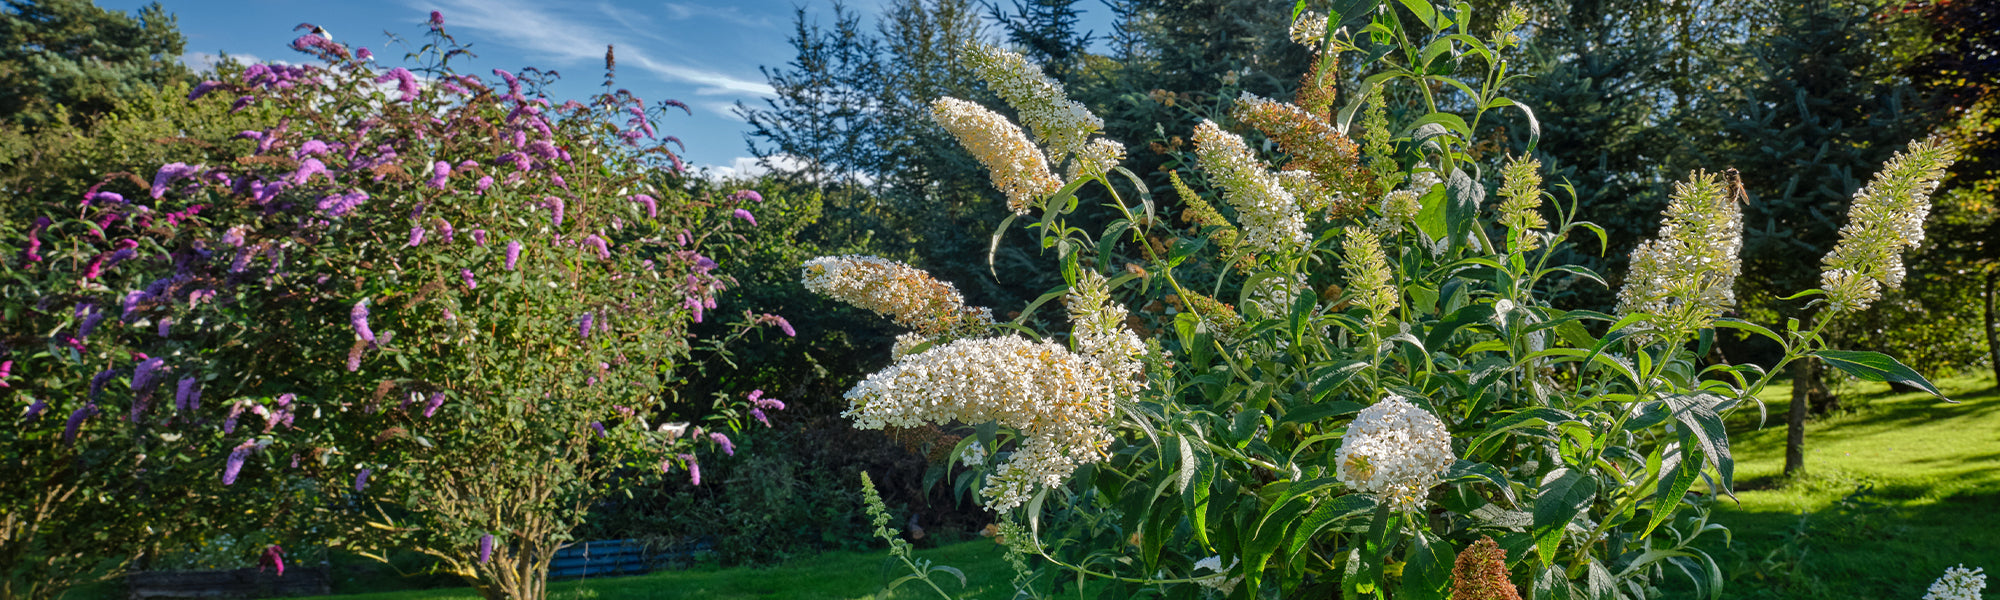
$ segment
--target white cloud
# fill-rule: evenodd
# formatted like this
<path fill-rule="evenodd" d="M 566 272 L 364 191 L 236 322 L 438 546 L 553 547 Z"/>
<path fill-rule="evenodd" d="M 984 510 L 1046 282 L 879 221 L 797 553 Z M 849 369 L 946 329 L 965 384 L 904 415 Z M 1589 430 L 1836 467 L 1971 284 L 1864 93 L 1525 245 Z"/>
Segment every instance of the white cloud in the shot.
<path fill-rule="evenodd" d="M 714 101 L 703 101 L 697 103 L 698 108 L 717 116 L 740 122 L 748 123 L 747 119 L 740 116 L 735 112 L 736 105 L 732 102 Z"/>
<path fill-rule="evenodd" d="M 180 57 L 181 63 L 190 69 L 199 72 L 205 72 L 211 70 L 222 62 L 225 55 L 202 52 L 187 52 Z M 264 62 L 262 58 L 249 54 L 226 54 L 227 58 L 235 61 L 240 64 L 246 65 Z M 283 61 L 274 61 L 280 64 L 290 64 Z"/>
<path fill-rule="evenodd" d="M 694 168 L 701 176 L 714 181 L 726 181 L 758 178 L 773 172 L 786 173 L 794 173 L 805 170 L 807 166 L 805 161 L 794 156 L 779 154 L 761 160 L 754 157 L 742 156 L 733 158 L 729 165 L 698 165 Z M 874 178 L 862 173 L 852 173 L 852 181 L 863 186 L 872 186 L 875 182 Z"/>
<path fill-rule="evenodd" d="M 662 6 L 666 11 L 667 17 L 673 20 L 685 20 L 693 18 L 711 18 L 746 26 L 768 28 L 774 26 L 774 22 L 768 15 L 745 15 L 734 6 L 719 7 L 713 5 L 666 2 Z"/>
<path fill-rule="evenodd" d="M 698 85 L 695 94 L 706 95 L 740 94 L 773 95 L 775 91 L 765 83 L 683 64 L 654 59 L 641 48 L 595 27 L 544 11 L 515 0 L 436 0 L 445 10 L 449 25 L 487 31 L 523 49 L 567 62 L 601 61 L 605 44 L 618 44 L 621 63 L 638 67 L 665 79 Z M 415 7 L 428 8 L 428 2 L 405 0 Z"/>

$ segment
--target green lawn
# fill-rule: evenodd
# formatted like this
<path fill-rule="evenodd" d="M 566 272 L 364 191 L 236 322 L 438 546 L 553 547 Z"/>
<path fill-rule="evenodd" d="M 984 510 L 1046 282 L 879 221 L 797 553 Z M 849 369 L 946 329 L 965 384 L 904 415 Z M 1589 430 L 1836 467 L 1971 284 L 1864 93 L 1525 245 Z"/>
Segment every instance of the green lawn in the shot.
<path fill-rule="evenodd" d="M 1959 564 L 2000 572 L 2000 397 L 1989 378 L 1941 380 L 1940 387 L 1960 404 L 1947 404 L 1923 394 L 1893 394 L 1882 384 L 1855 385 L 1841 390 L 1846 412 L 1807 425 L 1805 478 L 1782 480 L 1788 388 L 1768 390 L 1770 421 L 1759 430 L 1754 406 L 1736 415 L 1731 422 L 1740 504 L 1718 500 L 1715 520 L 1732 528 L 1735 544 L 1725 549 L 1717 538 L 1708 548 L 1725 563 L 1729 598 L 1853 598 L 1918 600 L 1943 569 Z"/>
<path fill-rule="evenodd" d="M 885 552 L 831 552 L 766 568 L 732 568 L 702 567 L 637 576 L 551 583 L 550 592 L 552 600 L 581 600 L 674 599 L 871 600 L 936 598 L 935 593 L 919 582 L 908 583 L 891 594 L 877 594 L 886 583 L 908 572 Z M 1002 599 L 1011 597 L 1013 572 L 1002 559 L 1001 548 L 989 539 L 976 539 L 916 552 L 918 557 L 964 570 L 968 579 L 965 598 Z M 327 596 L 319 600 L 478 600 L 478 595 L 465 588 Z M 955 594 L 962 593 L 955 578 L 939 573 L 941 586 Z"/>

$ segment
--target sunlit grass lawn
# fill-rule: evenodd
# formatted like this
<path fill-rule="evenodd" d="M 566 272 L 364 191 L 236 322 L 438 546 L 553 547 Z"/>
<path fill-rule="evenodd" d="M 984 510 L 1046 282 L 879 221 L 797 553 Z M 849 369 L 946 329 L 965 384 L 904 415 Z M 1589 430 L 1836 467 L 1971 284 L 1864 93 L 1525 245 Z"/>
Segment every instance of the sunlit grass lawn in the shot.
<path fill-rule="evenodd" d="M 554 600 L 700 599 L 845 600 L 872 600 L 936 598 L 936 593 L 921 582 L 910 582 L 889 594 L 880 593 L 886 583 L 909 572 L 885 551 L 868 552 L 833 552 L 792 560 L 774 567 L 717 568 L 712 566 L 644 575 L 551 583 L 549 596 Z M 964 570 L 970 586 L 961 589 L 955 577 L 940 573 L 935 578 L 945 590 L 963 598 L 1000 599 L 1011 598 L 1013 573 L 1002 558 L 1001 547 L 985 538 L 916 551 L 918 557 Z M 479 596 L 467 587 L 319 597 L 323 600 L 479 600 Z"/>
<path fill-rule="evenodd" d="M 1939 387 L 1961 404 L 1948 404 L 1923 394 L 1895 394 L 1882 384 L 1860 384 L 1841 389 L 1845 412 L 1808 423 L 1805 447 L 1806 476 L 1792 481 L 1782 478 L 1789 387 L 1766 390 L 1770 418 L 1759 430 L 1754 406 L 1739 413 L 1730 421 L 1740 504 L 1719 500 L 1714 519 L 1733 530 L 1735 544 L 1725 549 L 1718 537 L 1705 546 L 1722 561 L 1729 581 L 1724 593 L 1727 598 L 1853 598 L 1918 600 L 1945 568 L 1959 564 L 2000 572 L 2000 395 L 1989 377 L 1940 380 Z M 1872 492 L 1842 502 L 1862 486 L 1872 486 Z"/>

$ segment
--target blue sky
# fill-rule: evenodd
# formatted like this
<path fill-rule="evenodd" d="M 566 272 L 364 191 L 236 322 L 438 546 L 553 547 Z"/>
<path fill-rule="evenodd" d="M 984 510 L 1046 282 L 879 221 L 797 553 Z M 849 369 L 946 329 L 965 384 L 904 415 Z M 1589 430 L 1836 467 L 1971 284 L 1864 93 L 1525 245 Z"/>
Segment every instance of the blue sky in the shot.
<path fill-rule="evenodd" d="M 562 97 L 581 97 L 598 91 L 606 43 L 617 46 L 619 84 L 651 102 L 672 97 L 690 105 L 693 116 L 673 116 L 661 126 L 662 133 L 677 136 L 687 144 L 686 160 L 697 166 L 736 168 L 751 164 L 743 135 L 747 125 L 729 111 L 737 100 L 760 106 L 771 91 L 757 67 L 783 64 L 793 56 L 785 38 L 791 31 L 794 6 L 805 6 L 826 21 L 832 0 L 525 1 L 521 0 L 276 0 L 238 1 L 160 0 L 177 18 L 187 41 L 185 61 L 197 65 L 223 51 L 236 57 L 303 62 L 312 59 L 289 49 L 294 26 L 304 22 L 319 24 L 345 45 L 370 47 L 384 64 L 399 60 L 405 51 L 391 46 L 383 31 L 392 32 L 419 46 L 429 10 L 442 10 L 448 31 L 479 54 L 466 71 L 484 75 L 491 68 L 517 69 L 525 65 L 558 70 L 565 76 L 553 92 Z M 99 0 L 99 6 L 131 12 L 146 4 L 146 0 Z M 872 19 L 885 0 L 849 0 L 849 5 Z M 1086 20 L 1105 21 L 1101 5 L 1086 1 Z"/>

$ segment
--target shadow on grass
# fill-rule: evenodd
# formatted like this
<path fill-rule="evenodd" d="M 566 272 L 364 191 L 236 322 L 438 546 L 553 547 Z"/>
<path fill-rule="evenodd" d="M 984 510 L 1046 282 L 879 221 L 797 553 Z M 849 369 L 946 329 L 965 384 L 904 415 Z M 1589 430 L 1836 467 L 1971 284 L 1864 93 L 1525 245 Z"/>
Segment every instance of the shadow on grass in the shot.
<path fill-rule="evenodd" d="M 1950 566 L 2000 568 L 2000 493 L 1963 494 L 1927 501 L 1903 501 L 1892 498 L 1908 491 L 1877 488 L 1872 494 L 1845 497 L 1815 512 L 1717 510 L 1714 520 L 1732 528 L 1734 542 L 1725 548 L 1718 537 L 1704 548 L 1722 563 L 1726 579 L 1725 598 L 1792 599 L 1919 599 L 1930 584 Z M 1669 597 L 1686 598 L 1692 595 L 1683 582 L 1669 581 Z"/>

